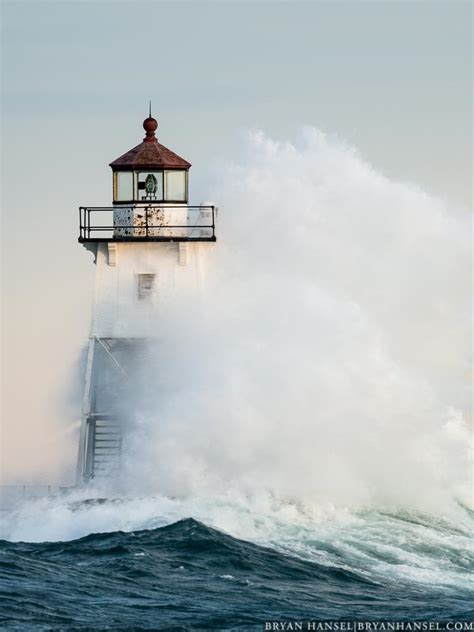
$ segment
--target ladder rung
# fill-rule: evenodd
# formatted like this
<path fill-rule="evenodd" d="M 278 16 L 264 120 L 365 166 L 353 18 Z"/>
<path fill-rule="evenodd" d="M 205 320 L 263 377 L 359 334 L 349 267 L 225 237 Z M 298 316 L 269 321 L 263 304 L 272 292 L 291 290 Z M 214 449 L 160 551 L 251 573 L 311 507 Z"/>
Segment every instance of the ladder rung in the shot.
<path fill-rule="evenodd" d="M 120 453 L 118 452 L 102 452 L 94 455 L 94 460 L 109 461 L 113 460 L 118 462 L 118 461 L 120 457 Z"/>
<path fill-rule="evenodd" d="M 119 469 L 118 465 L 110 464 L 94 464 L 94 465 L 93 469 L 97 471 L 108 471 L 116 469 Z"/>
<path fill-rule="evenodd" d="M 96 430 L 100 430 L 104 431 L 105 430 L 109 430 L 119 432 L 121 431 L 121 427 L 119 426 L 114 425 L 110 424 L 96 424 Z"/>
<path fill-rule="evenodd" d="M 110 462 L 118 462 L 118 454 L 99 454 L 94 457 L 94 462 L 103 462 L 101 463 Z"/>

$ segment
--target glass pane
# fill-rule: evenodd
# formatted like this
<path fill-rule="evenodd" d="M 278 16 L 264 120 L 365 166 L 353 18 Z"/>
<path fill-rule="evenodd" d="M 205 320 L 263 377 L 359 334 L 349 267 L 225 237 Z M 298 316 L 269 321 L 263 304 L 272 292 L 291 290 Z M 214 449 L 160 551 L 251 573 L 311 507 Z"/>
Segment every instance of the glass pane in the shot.
<path fill-rule="evenodd" d="M 133 200 L 133 172 L 117 172 L 117 196 L 116 201 L 129 201 Z"/>
<path fill-rule="evenodd" d="M 137 182 L 138 189 L 136 199 L 140 201 L 145 200 L 156 200 L 160 201 L 163 200 L 163 171 L 155 171 L 153 172 L 140 172 L 138 175 L 138 184 Z"/>
<path fill-rule="evenodd" d="M 186 171 L 165 171 L 165 199 L 171 201 L 186 201 Z"/>

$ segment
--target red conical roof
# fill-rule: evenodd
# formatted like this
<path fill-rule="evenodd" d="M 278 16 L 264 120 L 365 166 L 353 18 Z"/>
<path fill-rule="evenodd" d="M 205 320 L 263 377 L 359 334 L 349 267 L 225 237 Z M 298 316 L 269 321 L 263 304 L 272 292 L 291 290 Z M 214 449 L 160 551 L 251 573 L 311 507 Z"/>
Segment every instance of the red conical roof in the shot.
<path fill-rule="evenodd" d="M 189 169 L 191 164 L 166 147 L 160 144 L 155 136 L 155 132 L 158 126 L 158 122 L 150 116 L 143 122 L 143 126 L 146 131 L 146 136 L 141 143 L 109 164 L 114 169 Z"/>

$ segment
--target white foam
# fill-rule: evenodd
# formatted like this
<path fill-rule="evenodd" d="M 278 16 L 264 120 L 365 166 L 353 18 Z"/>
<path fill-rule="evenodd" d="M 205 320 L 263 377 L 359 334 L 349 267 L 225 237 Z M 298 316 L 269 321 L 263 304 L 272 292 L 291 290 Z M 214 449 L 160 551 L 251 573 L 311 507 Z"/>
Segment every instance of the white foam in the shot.
<path fill-rule="evenodd" d="M 449 518 L 442 521 L 430 515 L 384 514 L 373 511 L 355 511 L 347 508 L 287 502 L 270 494 L 243 495 L 233 489 L 220 496 L 195 495 L 187 498 L 171 499 L 162 496 L 118 499 L 95 503 L 82 500 L 79 492 L 65 497 L 27 503 L 5 516 L 0 537 L 16 541 L 70 540 L 93 532 L 124 531 L 133 532 L 140 529 L 153 529 L 190 517 L 238 538 L 274 548 L 283 553 L 317 563 L 328 568 L 337 568 L 355 572 L 374 580 L 413 582 L 454 588 L 473 588 L 469 571 L 474 555 L 472 540 L 473 522 L 467 513 L 458 506 L 452 505 Z M 134 556 L 143 556 L 145 552 L 137 552 Z"/>

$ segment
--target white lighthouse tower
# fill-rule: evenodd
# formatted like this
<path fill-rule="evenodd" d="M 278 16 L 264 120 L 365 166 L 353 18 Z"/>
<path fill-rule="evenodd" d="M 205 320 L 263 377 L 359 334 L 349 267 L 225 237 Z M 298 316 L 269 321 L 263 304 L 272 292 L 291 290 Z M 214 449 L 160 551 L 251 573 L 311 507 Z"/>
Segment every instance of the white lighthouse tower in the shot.
<path fill-rule="evenodd" d="M 215 206 L 192 206 L 188 205 L 189 171 L 191 164 L 158 142 L 155 133 L 159 123 L 150 115 L 143 123 L 146 135 L 141 143 L 111 163 L 113 182 L 113 207 L 80 207 L 80 243 L 95 254 L 96 278 L 91 322 L 77 466 L 77 483 L 113 477 L 119 473 L 122 448 L 128 420 L 121 406 L 119 396 L 127 382 L 131 365 L 137 361 L 138 352 L 149 339 L 159 336 L 160 327 L 158 314 L 176 292 L 189 293 L 189 302 L 193 301 L 200 283 L 206 251 L 215 240 Z"/>

